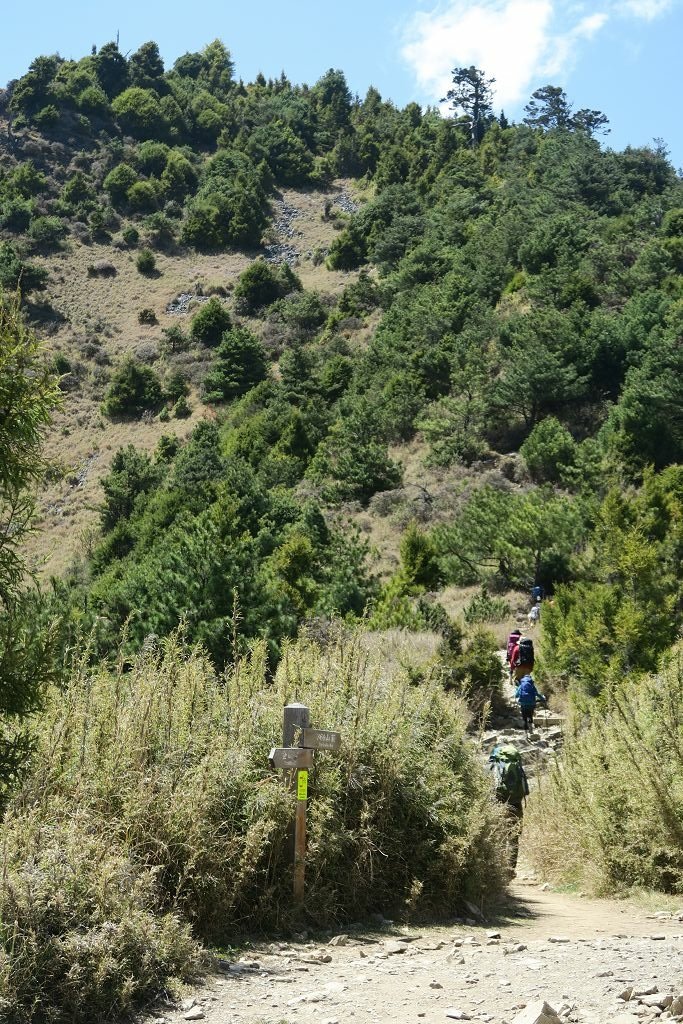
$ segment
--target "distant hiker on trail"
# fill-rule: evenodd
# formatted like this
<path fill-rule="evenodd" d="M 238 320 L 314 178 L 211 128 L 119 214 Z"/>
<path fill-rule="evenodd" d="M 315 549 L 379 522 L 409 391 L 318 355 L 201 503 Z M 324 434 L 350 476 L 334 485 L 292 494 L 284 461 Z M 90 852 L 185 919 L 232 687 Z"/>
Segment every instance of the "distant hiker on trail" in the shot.
<path fill-rule="evenodd" d="M 530 625 L 536 625 L 540 619 L 541 607 L 539 603 L 535 603 L 528 614 L 528 620 Z"/>
<path fill-rule="evenodd" d="M 492 776 L 496 800 L 504 804 L 509 827 L 507 841 L 509 862 L 512 875 L 516 866 L 523 813 L 524 802 L 529 793 L 529 785 L 522 763 L 521 755 L 512 743 L 493 747 L 489 757 L 488 766 Z"/>
<path fill-rule="evenodd" d="M 518 643 L 521 636 L 521 630 L 517 628 L 510 632 L 507 642 L 506 655 L 506 664 L 510 665 L 513 652 Z"/>
<path fill-rule="evenodd" d="M 544 599 L 545 593 L 543 586 L 539 585 L 535 585 L 531 591 L 531 599 L 533 604 L 539 603 Z"/>
<path fill-rule="evenodd" d="M 545 702 L 547 698 L 538 692 L 531 674 L 527 674 L 520 681 L 515 693 L 515 697 L 519 703 L 523 720 L 525 732 L 533 730 L 533 723 L 534 713 L 537 702 Z"/>
<path fill-rule="evenodd" d="M 520 636 L 519 640 L 512 652 L 510 663 L 511 677 L 518 682 L 520 681 L 523 676 L 529 674 L 533 669 L 535 659 L 533 641 L 529 638 Z"/>

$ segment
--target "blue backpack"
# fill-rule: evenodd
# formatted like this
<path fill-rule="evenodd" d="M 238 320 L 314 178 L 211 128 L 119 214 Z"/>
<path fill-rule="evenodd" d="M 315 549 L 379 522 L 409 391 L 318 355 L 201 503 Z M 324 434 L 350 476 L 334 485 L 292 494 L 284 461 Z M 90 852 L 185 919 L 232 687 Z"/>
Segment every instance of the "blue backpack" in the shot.
<path fill-rule="evenodd" d="M 527 706 L 533 706 L 536 702 L 537 694 L 534 682 L 530 675 L 526 675 L 521 680 L 518 688 L 517 695 L 520 705 Z"/>

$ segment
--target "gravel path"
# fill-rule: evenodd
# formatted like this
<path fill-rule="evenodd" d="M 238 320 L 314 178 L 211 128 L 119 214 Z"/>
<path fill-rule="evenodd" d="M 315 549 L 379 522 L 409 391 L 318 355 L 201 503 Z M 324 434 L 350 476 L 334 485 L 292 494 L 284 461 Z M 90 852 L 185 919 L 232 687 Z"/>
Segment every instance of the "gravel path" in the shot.
<path fill-rule="evenodd" d="M 316 941 L 271 943 L 253 947 L 241 960 L 223 967 L 205 986 L 171 1012 L 158 1012 L 156 1021 L 206 1020 L 207 1024 L 295 1024 L 353 1024 L 442 1022 L 452 1019 L 492 1022 L 513 1021 L 525 1005 L 544 999 L 568 1022 L 642 1024 L 672 1017 L 670 1011 L 646 1005 L 637 996 L 627 1002 L 619 998 L 629 989 L 654 991 L 660 1003 L 683 992 L 683 910 L 667 917 L 651 915 L 631 904 L 560 894 L 520 880 L 512 884 L 510 904 L 496 921 L 436 928 L 396 928 L 386 924 L 381 932 L 350 931 L 348 936 Z"/>

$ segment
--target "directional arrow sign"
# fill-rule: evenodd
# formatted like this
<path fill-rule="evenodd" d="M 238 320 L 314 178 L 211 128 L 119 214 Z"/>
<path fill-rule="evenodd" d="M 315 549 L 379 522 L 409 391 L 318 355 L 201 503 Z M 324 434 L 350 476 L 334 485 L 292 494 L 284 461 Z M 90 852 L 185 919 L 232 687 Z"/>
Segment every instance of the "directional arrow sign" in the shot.
<path fill-rule="evenodd" d="M 269 755 L 269 760 L 272 768 L 277 769 L 291 770 L 296 769 L 307 769 L 313 767 L 313 750 L 296 747 L 286 747 L 282 748 L 272 748 Z"/>
<path fill-rule="evenodd" d="M 335 751 L 339 749 L 341 745 L 341 734 L 337 732 L 308 728 L 303 729 L 303 747 L 329 751 Z"/>

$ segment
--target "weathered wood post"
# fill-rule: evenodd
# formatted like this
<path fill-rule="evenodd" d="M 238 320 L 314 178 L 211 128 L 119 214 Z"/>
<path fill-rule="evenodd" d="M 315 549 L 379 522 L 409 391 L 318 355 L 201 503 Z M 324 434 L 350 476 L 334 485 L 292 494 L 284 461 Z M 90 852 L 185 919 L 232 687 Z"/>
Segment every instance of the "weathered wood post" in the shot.
<path fill-rule="evenodd" d="M 297 767 L 295 775 L 296 796 L 293 892 L 295 904 L 301 906 L 304 900 L 306 842 L 306 826 L 308 769 Z M 303 746 L 303 732 L 310 724 L 310 711 L 307 706 L 299 703 L 293 703 L 285 706 L 283 718 L 283 747 Z"/>
<path fill-rule="evenodd" d="M 283 722 L 283 748 L 272 748 L 269 758 L 272 769 L 287 771 L 290 787 L 294 788 L 296 800 L 294 850 L 294 873 L 293 892 L 295 904 L 299 907 L 303 905 L 304 897 L 306 842 L 306 821 L 308 790 L 308 770 L 313 764 L 314 749 L 333 751 L 338 750 L 341 742 L 341 734 L 325 730 L 309 729 L 310 712 L 308 706 L 298 703 L 292 703 L 284 707 Z"/>
<path fill-rule="evenodd" d="M 310 722 L 310 710 L 307 706 L 300 703 L 292 703 L 284 707 L 283 720 L 283 747 L 302 746 L 301 740 L 303 735 L 303 730 L 309 726 Z"/>

